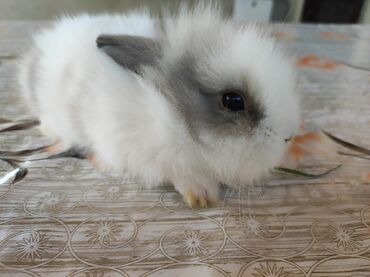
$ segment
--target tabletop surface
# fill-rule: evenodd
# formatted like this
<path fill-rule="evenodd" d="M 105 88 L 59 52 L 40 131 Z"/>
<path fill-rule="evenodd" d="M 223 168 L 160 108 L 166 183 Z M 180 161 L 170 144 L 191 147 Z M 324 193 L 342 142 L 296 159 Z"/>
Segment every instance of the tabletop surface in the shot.
<path fill-rule="evenodd" d="M 343 276 L 370 277 L 370 181 L 370 162 L 369 157 L 339 156 L 304 161 L 300 169 L 310 172 L 320 172 L 342 163 L 341 168 L 321 178 L 309 179 L 305 177 L 273 175 L 260 186 L 251 187 L 240 193 L 227 189 L 223 189 L 223 198 L 217 207 L 199 210 L 187 208 L 179 196 L 171 187 L 147 189 L 132 180 L 127 180 L 117 175 L 97 172 L 88 161 L 69 158 L 37 161 L 22 163 L 29 173 L 21 181 L 7 180 L 13 169 L 8 163 L 0 161 L 0 276 L 78 276 L 91 277 L 136 276 L 253 276 L 258 277 Z M 323 129 L 339 137 L 370 149 L 370 26 L 274 25 L 275 34 L 297 58 L 298 88 L 302 103 L 302 116 L 307 130 Z M 13 120 L 26 119 L 30 116 L 19 98 L 14 83 L 14 71 L 18 56 L 30 44 L 30 35 L 46 23 L 16 22 L 0 22 L 0 117 Z M 34 128 L 26 130 L 0 132 L 0 152 L 35 148 L 50 143 Z M 2 122 L 0 129 L 13 124 Z"/>

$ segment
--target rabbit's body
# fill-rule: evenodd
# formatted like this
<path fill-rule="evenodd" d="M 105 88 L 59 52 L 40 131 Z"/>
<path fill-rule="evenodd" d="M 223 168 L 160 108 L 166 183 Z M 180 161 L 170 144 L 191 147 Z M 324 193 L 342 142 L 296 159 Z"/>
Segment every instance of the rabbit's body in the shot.
<path fill-rule="evenodd" d="M 139 36 L 153 36 L 154 32 L 153 25 L 153 20 L 146 15 L 135 14 L 131 16 L 114 16 L 106 15 L 94 17 L 84 15 L 73 18 L 65 18 L 56 23 L 50 30 L 46 30 L 35 36 L 35 43 L 34 48 L 24 58 L 20 65 L 20 80 L 21 88 L 25 95 L 31 108 L 39 115 L 42 121 L 42 127 L 48 134 L 61 140 L 66 148 L 77 144 L 86 146 L 88 139 L 85 128 L 81 125 L 83 121 L 81 117 L 88 105 L 85 101 L 99 101 L 99 95 L 103 95 L 108 100 L 114 100 L 116 91 L 110 87 L 117 82 L 111 74 L 102 74 L 108 68 L 109 72 L 121 74 L 119 82 L 127 82 L 128 87 L 135 85 L 135 81 L 130 80 L 132 74 L 122 74 L 122 70 L 106 55 L 96 47 L 96 39 L 101 33 L 138 35 Z M 132 93 L 130 89 L 119 93 Z M 87 129 L 93 129 L 98 126 L 92 126 Z M 96 109 L 100 105 L 92 107 Z M 127 101 L 119 104 L 124 105 Z"/>
<path fill-rule="evenodd" d="M 37 35 L 33 49 L 25 56 L 20 64 L 19 77 L 21 88 L 31 106 L 40 117 L 43 132 L 61 141 L 65 148 L 76 146 L 90 149 L 101 167 L 125 173 L 149 185 L 172 183 L 190 205 L 204 206 L 218 198 L 218 184 L 221 182 L 236 186 L 248 184 L 257 180 L 279 161 L 285 149 L 284 140 L 294 132 L 298 124 L 298 105 L 294 91 L 294 73 L 291 65 L 276 48 L 274 41 L 253 27 L 243 29 L 222 18 L 216 9 L 209 7 L 199 7 L 200 11 L 192 12 L 183 9 L 178 16 L 160 21 L 152 18 L 145 13 L 137 13 L 128 15 L 81 16 L 59 20 L 52 28 Z M 249 89 L 243 97 L 248 107 L 247 114 L 227 113 L 223 108 L 219 111 L 218 92 L 236 86 L 241 89 L 247 83 Z M 125 35 L 117 40 L 111 36 L 98 40 L 99 50 L 95 41 L 100 34 Z"/>
<path fill-rule="evenodd" d="M 153 37 L 155 21 L 145 14 L 133 14 L 129 16 L 101 16 L 93 17 L 86 15 L 73 18 L 64 18 L 51 29 L 38 34 L 35 38 L 35 47 L 24 59 L 20 66 L 21 87 L 32 109 L 35 109 L 41 120 L 41 131 L 61 142 L 64 148 L 75 147 L 91 149 L 102 167 L 118 171 L 125 171 L 128 167 L 130 175 L 143 177 L 146 184 L 153 185 L 169 181 L 168 170 L 173 165 L 174 157 L 181 153 L 181 145 L 186 142 L 186 133 L 182 130 L 183 126 L 172 115 L 162 96 L 142 82 L 141 78 L 123 69 L 96 47 L 96 39 L 101 33 L 134 35 L 149 37 Z M 177 136 L 171 136 L 169 132 L 177 132 Z M 185 139 L 179 143 L 178 135 Z M 172 170 L 180 170 L 181 164 Z"/>

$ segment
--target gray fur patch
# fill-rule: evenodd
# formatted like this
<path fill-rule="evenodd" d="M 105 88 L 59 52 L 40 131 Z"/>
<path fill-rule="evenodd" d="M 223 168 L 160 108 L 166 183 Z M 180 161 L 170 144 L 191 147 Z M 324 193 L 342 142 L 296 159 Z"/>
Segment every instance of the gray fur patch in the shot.
<path fill-rule="evenodd" d="M 124 35 L 100 35 L 97 39 L 97 46 L 101 49 L 116 62 L 122 66 L 131 70 L 137 73 L 142 65 L 154 65 L 157 60 L 161 57 L 161 49 L 159 44 L 154 40 L 149 38 L 143 37 Z"/>
<path fill-rule="evenodd" d="M 167 48 L 166 36 L 157 41 L 149 38 L 128 36 L 116 36 L 102 35 L 97 40 L 97 45 L 119 64 L 135 72 L 143 74 L 144 79 L 150 80 L 157 86 L 159 90 L 175 108 L 178 113 L 183 117 L 190 133 L 195 140 L 199 142 L 202 129 L 221 137 L 232 136 L 241 136 L 246 137 L 251 134 L 264 116 L 262 104 L 257 101 L 249 90 L 247 80 L 211 80 L 206 78 L 208 72 L 198 72 L 203 68 L 198 66 L 201 59 L 206 58 L 206 53 L 200 53 L 194 54 L 194 41 L 190 42 L 183 53 L 176 57 L 168 56 L 161 51 L 173 51 Z M 224 90 L 241 92 L 244 100 L 245 110 L 241 112 L 227 112 L 221 103 Z M 212 42 L 206 45 L 212 47 Z M 157 37 L 161 37 L 160 31 Z M 206 52 L 208 48 L 203 48 Z"/>
<path fill-rule="evenodd" d="M 254 128 L 264 116 L 263 108 L 250 94 L 247 87 L 233 82 L 229 80 L 225 80 L 223 86 L 218 88 L 211 87 L 199 78 L 196 72 L 196 60 L 189 55 L 186 55 L 177 61 L 168 65 L 160 65 L 160 78 L 165 78 L 159 82 L 159 89 L 183 116 L 193 138 L 199 140 L 199 131 L 204 129 L 221 136 L 235 136 L 239 135 L 244 136 L 248 133 L 252 132 Z M 246 109 L 242 112 L 226 112 L 222 105 L 222 100 L 223 90 L 231 90 L 242 91 Z"/>

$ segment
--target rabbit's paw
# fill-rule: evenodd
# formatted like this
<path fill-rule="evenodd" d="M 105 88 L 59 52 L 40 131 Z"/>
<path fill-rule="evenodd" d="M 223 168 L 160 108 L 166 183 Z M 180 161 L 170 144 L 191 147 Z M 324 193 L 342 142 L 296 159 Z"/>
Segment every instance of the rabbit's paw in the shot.
<path fill-rule="evenodd" d="M 184 200 L 189 207 L 192 208 L 200 208 L 213 207 L 217 205 L 219 194 L 218 196 L 219 192 L 218 184 L 212 184 L 214 185 L 204 186 L 198 186 L 192 185 L 184 186 L 182 190 L 179 190 L 182 195 Z"/>

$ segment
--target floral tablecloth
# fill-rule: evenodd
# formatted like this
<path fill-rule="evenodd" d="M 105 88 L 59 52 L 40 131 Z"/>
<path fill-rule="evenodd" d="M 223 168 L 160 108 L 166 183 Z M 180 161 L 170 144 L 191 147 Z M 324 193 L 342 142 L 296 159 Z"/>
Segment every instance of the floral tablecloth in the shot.
<path fill-rule="evenodd" d="M 171 186 L 147 190 L 134 180 L 127 180 L 118 175 L 98 173 L 86 160 L 64 158 L 21 163 L 29 172 L 19 183 L 8 177 L 15 171 L 9 163 L 0 160 L 0 276 L 78 276 L 91 277 L 136 276 L 247 276 L 259 277 L 342 276 L 370 277 L 370 156 L 339 155 L 305 161 L 299 169 L 316 174 L 342 163 L 341 168 L 323 177 L 314 179 L 289 175 L 274 175 L 259 186 L 249 187 L 239 193 L 223 188 L 223 198 L 217 207 L 200 210 L 189 209 Z M 301 95 L 305 128 L 311 130 L 324 129 L 339 137 L 368 148 L 370 143 L 370 26 L 328 26 L 274 25 L 275 34 L 297 58 L 299 77 L 298 89 Z M 0 117 L 13 120 L 30 118 L 18 96 L 14 84 L 14 71 L 18 56 L 30 42 L 29 36 L 33 31 L 47 23 L 13 22 L 0 22 Z M 0 133 L 0 153 L 35 148 L 51 143 L 34 128 Z M 0 129 L 6 128 L 10 123 L 0 123 Z"/>

